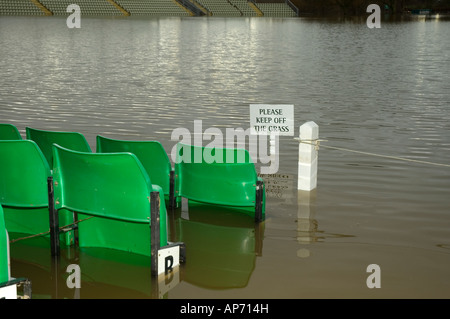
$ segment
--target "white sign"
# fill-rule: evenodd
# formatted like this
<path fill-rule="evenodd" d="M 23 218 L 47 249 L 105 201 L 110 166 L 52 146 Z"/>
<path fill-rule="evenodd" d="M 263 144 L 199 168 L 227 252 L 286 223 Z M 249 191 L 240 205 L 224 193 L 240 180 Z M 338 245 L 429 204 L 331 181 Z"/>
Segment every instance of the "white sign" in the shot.
<path fill-rule="evenodd" d="M 251 134 L 256 134 L 267 135 L 276 134 L 284 136 L 294 136 L 294 105 L 278 104 L 250 104 L 250 120 Z"/>
<path fill-rule="evenodd" d="M 12 285 L 5 286 L 0 288 L 0 299 L 17 299 L 17 288 L 16 284 L 10 284 Z"/>
<path fill-rule="evenodd" d="M 180 246 L 178 245 L 174 245 L 176 246 L 171 246 L 163 247 L 159 250 L 158 251 L 158 275 L 164 273 L 166 274 L 172 271 L 177 266 L 179 266 L 180 262 Z"/>

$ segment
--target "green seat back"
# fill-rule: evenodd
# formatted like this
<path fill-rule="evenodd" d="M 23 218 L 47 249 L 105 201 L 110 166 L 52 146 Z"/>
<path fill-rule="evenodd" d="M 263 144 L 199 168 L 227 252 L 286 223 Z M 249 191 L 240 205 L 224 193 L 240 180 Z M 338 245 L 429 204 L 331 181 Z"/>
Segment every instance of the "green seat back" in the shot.
<path fill-rule="evenodd" d="M 18 130 L 14 125 L 6 123 L 0 123 L 0 140 L 22 140 L 22 138 Z"/>
<path fill-rule="evenodd" d="M 9 249 L 9 245 L 7 233 L 5 226 L 4 216 L 2 207 L 0 204 L 0 284 L 9 281 L 9 271 L 8 260 L 9 252 L 8 254 Z"/>
<path fill-rule="evenodd" d="M 57 144 L 63 147 L 73 150 L 83 152 L 91 152 L 91 149 L 85 138 L 81 133 L 75 132 L 50 131 L 34 129 L 26 126 L 26 137 L 27 139 L 35 141 L 43 153 L 48 162 L 51 167 L 52 165 L 52 145 Z"/>
<path fill-rule="evenodd" d="M 155 191 L 160 191 L 160 198 L 165 198 L 160 187 L 152 184 L 148 175 L 135 155 L 128 153 L 89 153 L 73 151 L 54 144 L 53 149 L 54 162 L 53 167 L 55 209 L 59 210 L 63 208 L 80 213 L 78 219 L 84 219 L 83 215 L 96 217 L 79 223 L 79 247 L 105 247 L 128 251 L 146 255 L 150 255 L 150 192 Z M 160 247 L 167 245 L 166 210 L 164 200 L 160 200 Z"/>
<path fill-rule="evenodd" d="M 175 188 L 177 196 L 185 197 L 195 201 L 223 205 L 243 207 L 254 207 L 256 195 L 256 183 L 258 179 L 255 167 L 246 150 L 238 149 L 217 149 L 187 145 L 180 143 L 177 146 L 177 156 L 175 167 L 176 184 Z M 223 163 L 207 163 L 213 156 Z M 226 162 L 227 156 L 235 160 Z"/>
<path fill-rule="evenodd" d="M 48 162 L 35 142 L 30 140 L 10 140 L 6 141 L 0 141 L 0 202 L 3 206 L 6 225 L 10 234 L 15 233 L 37 234 L 47 232 L 49 228 L 48 191 L 47 181 L 51 174 Z M 68 225 L 71 221 L 71 214 L 62 211 L 59 220 L 61 226 Z M 70 234 L 65 232 L 64 243 L 66 244 L 70 243 Z"/>
<path fill-rule="evenodd" d="M 137 157 L 147 172 L 152 182 L 153 183 L 159 185 L 163 190 L 165 195 L 168 195 L 170 190 L 170 172 L 172 169 L 169 158 L 162 145 L 156 141 L 128 141 L 111 139 L 101 136 L 97 136 L 97 153 L 129 152 L 137 156 Z"/>
<path fill-rule="evenodd" d="M 14 141 L 11 140 L 7 141 L 0 141 L 0 202 L 3 206 L 24 207 L 29 208 L 44 207 L 48 207 L 48 202 L 47 179 L 50 175 L 50 170 L 47 162 L 39 148 L 34 141 L 26 140 L 18 140 Z"/>

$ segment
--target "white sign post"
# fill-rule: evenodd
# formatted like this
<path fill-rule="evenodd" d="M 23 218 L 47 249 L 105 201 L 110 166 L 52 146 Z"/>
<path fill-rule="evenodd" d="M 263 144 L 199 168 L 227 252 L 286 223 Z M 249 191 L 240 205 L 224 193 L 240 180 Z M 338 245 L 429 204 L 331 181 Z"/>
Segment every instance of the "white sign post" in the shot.
<path fill-rule="evenodd" d="M 319 135 L 319 127 L 315 122 L 309 121 L 300 126 L 299 149 L 298 172 L 298 190 L 311 191 L 317 187 L 318 154 L 317 142 Z"/>

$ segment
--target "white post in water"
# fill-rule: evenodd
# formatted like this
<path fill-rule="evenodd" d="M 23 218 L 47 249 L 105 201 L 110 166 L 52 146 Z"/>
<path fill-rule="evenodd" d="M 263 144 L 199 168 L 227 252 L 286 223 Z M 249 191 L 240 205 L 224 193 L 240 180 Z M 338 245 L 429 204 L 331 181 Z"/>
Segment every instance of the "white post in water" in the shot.
<path fill-rule="evenodd" d="M 276 153 L 276 144 L 277 140 L 275 135 L 276 134 L 272 133 L 270 135 L 270 143 L 269 141 L 270 149 L 270 153 L 268 154 L 272 155 L 275 155 Z"/>
<path fill-rule="evenodd" d="M 316 141 L 318 140 L 319 132 L 319 127 L 314 121 L 310 121 L 300 126 L 300 132 L 298 170 L 298 190 L 310 191 L 316 188 L 317 184 L 318 153 L 318 150 L 316 146 Z"/>

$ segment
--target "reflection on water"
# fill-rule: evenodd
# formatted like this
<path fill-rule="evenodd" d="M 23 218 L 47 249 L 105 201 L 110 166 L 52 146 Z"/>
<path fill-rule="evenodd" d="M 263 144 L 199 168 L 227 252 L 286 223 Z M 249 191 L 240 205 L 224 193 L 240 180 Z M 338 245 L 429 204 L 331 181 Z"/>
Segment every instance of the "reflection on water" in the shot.
<path fill-rule="evenodd" d="M 234 212 L 230 209 L 205 206 L 194 206 L 190 205 L 187 217 L 178 212 L 179 217 L 175 219 L 175 228 L 174 237 L 176 242 L 184 242 L 186 246 L 187 263 L 183 269 L 183 280 L 194 285 L 211 289 L 225 289 L 246 287 L 254 269 L 257 256 L 261 256 L 264 232 L 264 223 L 256 224 L 253 218 L 244 214 Z"/>
<path fill-rule="evenodd" d="M 364 20 L 279 19 L 191 18 L 111 19 L 84 18 L 81 30 L 67 29 L 64 18 L 0 17 L 0 121 L 15 124 L 24 136 L 26 126 L 44 129 L 82 132 L 94 150 L 96 134 L 122 139 L 158 139 L 169 154 L 176 142 L 171 140 L 172 130 L 182 127 L 193 132 L 194 120 L 202 120 L 204 128 L 249 128 L 249 103 L 294 104 L 296 126 L 312 120 L 319 125 L 322 139 L 332 146 L 440 163 L 449 163 L 450 153 L 449 22 L 438 19 L 426 20 L 383 21 L 380 29 L 368 29 Z M 298 142 L 289 137 L 280 137 L 278 176 L 264 176 L 268 184 L 266 214 L 263 231 L 244 225 L 231 225 L 217 216 L 204 221 L 202 213 L 174 218 L 176 236 L 192 243 L 186 265 L 179 268 L 179 282 L 168 290 L 158 288 L 155 294 L 143 261 L 125 266 L 81 250 L 79 256 L 83 279 L 80 298 L 100 296 L 160 297 L 169 298 L 445 298 L 450 296 L 450 279 L 448 275 L 450 235 L 450 171 L 446 168 L 321 148 L 319 154 L 318 189 L 306 197 L 296 191 Z M 54 275 L 46 252 L 39 261 L 40 249 L 20 248 L 24 241 L 12 245 L 12 270 L 14 277 L 32 276 L 36 296 L 46 298 L 61 296 L 72 298 L 75 292 L 64 288 L 64 278 Z M 376 263 L 382 270 L 382 289 L 367 289 L 366 266 Z M 228 266 L 226 255 L 235 263 Z M 60 261 L 62 269 L 69 260 Z M 145 278 L 133 286 L 136 278 Z"/>
<path fill-rule="evenodd" d="M 181 265 L 168 274 L 153 278 L 150 272 L 150 257 L 118 251 L 112 249 L 68 247 L 61 250 L 61 257 L 52 257 L 50 253 L 50 241 L 48 236 L 44 236 L 21 240 L 12 244 L 11 262 L 14 272 L 26 274 L 33 284 L 33 298 L 75 299 L 110 298 L 170 298 L 170 291 L 181 281 L 194 285 L 210 289 L 226 289 L 246 287 L 254 269 L 257 257 L 262 255 L 264 231 L 264 223 L 256 223 L 252 217 L 232 209 L 192 204 L 189 208 L 189 215 L 181 213 L 181 208 L 169 212 L 170 241 L 175 242 L 183 242 L 186 246 L 187 263 Z M 67 283 L 70 272 L 67 267 L 72 264 L 79 265 L 81 273 L 81 289 L 69 287 Z"/>
<path fill-rule="evenodd" d="M 318 224 L 315 218 L 316 210 L 316 189 L 310 192 L 298 190 L 298 206 L 297 221 L 298 235 L 297 240 L 301 243 L 312 243 L 317 241 L 316 233 L 318 230 Z"/>
<path fill-rule="evenodd" d="M 160 285 L 150 274 L 150 261 L 148 257 L 107 249 L 85 248 L 81 249 L 73 247 L 62 249 L 60 258 L 52 257 L 49 250 L 50 244 L 49 237 L 41 237 L 13 243 L 11 247 L 11 266 L 14 273 L 23 273 L 32 281 L 33 289 L 32 293 L 34 299 L 56 299 L 127 298 L 158 298 Z M 69 275 L 67 267 L 72 264 L 79 265 L 81 272 L 81 289 L 69 288 L 67 282 Z"/>

